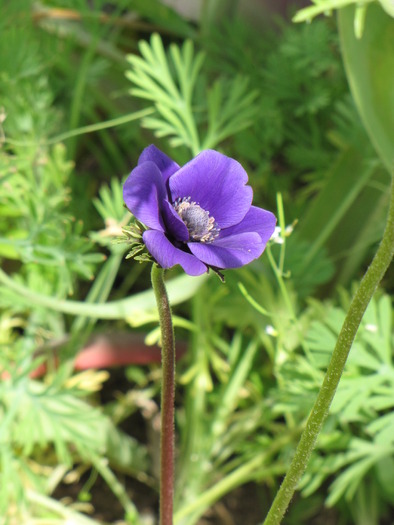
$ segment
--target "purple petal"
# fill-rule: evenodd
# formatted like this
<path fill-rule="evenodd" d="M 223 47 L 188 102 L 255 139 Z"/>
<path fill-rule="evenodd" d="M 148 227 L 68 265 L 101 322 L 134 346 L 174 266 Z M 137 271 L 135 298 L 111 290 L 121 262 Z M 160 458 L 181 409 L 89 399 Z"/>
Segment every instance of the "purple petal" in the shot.
<path fill-rule="evenodd" d="M 151 230 L 148 230 L 143 233 L 143 240 L 148 250 L 157 262 L 164 268 L 170 268 L 178 264 L 182 267 L 187 274 L 194 276 L 201 275 L 207 271 L 206 265 L 204 264 L 194 256 L 175 247 L 167 238 L 163 232 Z"/>
<path fill-rule="evenodd" d="M 177 213 L 173 207 L 168 201 L 164 201 L 162 209 L 163 215 L 164 220 L 167 232 L 171 234 L 176 240 L 185 242 L 189 240 L 189 232 L 185 224 Z"/>
<path fill-rule="evenodd" d="M 167 195 L 161 173 L 157 165 L 150 161 L 137 166 L 131 173 L 124 184 L 123 191 L 123 195 L 126 205 L 130 211 L 137 219 L 150 228 L 162 231 L 164 231 L 164 224 L 159 212 L 161 203 L 167 198 Z"/>
<path fill-rule="evenodd" d="M 265 246 L 259 234 L 255 232 L 247 232 L 233 235 L 215 240 L 212 244 L 202 243 L 188 243 L 189 248 L 193 254 L 206 264 L 223 269 L 230 268 L 237 268 L 247 264 L 260 256 L 263 251 Z"/>
<path fill-rule="evenodd" d="M 155 163 L 159 169 L 162 175 L 164 182 L 166 182 L 171 175 L 180 169 L 179 165 L 173 161 L 173 160 L 152 144 L 143 150 L 140 156 L 138 162 L 138 166 L 144 162 L 150 161 Z"/>
<path fill-rule="evenodd" d="M 179 198 L 190 197 L 213 217 L 221 229 L 238 224 L 245 216 L 251 205 L 253 193 L 251 187 L 245 186 L 248 179 L 246 172 L 238 162 L 218 152 L 211 150 L 207 150 L 202 152 L 184 166 L 169 179 L 169 184 L 172 202 Z"/>
<path fill-rule="evenodd" d="M 219 238 L 222 238 L 245 232 L 257 232 L 265 245 L 271 237 L 275 229 L 276 223 L 276 218 L 273 213 L 258 207 L 252 206 L 242 221 L 234 226 L 221 230 Z"/>

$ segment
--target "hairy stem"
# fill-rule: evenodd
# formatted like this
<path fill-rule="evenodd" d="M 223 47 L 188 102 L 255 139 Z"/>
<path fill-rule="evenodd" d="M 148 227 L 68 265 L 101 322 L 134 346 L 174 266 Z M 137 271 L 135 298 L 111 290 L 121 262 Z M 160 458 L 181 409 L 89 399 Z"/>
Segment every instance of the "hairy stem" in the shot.
<path fill-rule="evenodd" d="M 162 350 L 162 380 L 161 403 L 161 427 L 160 450 L 160 525 L 172 525 L 173 521 L 174 475 L 174 409 L 175 387 L 175 350 L 174 333 L 171 315 L 171 310 L 163 278 L 164 270 L 153 263 L 151 275 L 152 284 L 156 299 L 159 314 L 159 318 L 161 330 Z"/>
<path fill-rule="evenodd" d="M 387 222 L 382 241 L 374 258 L 363 278 L 353 298 L 341 330 L 321 388 L 304 430 L 301 437 L 289 469 L 273 502 L 270 510 L 263 525 L 276 525 L 280 524 L 301 477 L 305 470 L 318 436 L 328 412 L 346 363 L 349 352 L 361 321 L 367 307 L 376 289 L 384 275 L 393 257 L 394 251 L 394 180 L 391 187 L 391 198 Z"/>

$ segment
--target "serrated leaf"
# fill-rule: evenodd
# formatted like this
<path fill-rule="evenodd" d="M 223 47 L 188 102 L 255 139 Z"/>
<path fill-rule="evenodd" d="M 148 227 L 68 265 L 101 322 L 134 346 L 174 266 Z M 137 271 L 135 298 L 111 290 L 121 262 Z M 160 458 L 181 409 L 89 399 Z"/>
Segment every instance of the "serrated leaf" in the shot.
<path fill-rule="evenodd" d="M 330 495 L 327 500 L 327 504 L 330 506 L 334 505 L 341 497 L 345 497 L 347 500 L 351 500 L 364 477 L 372 467 L 386 456 L 391 456 L 394 450 L 394 447 L 383 447 L 380 445 L 360 440 L 353 440 L 353 449 L 348 456 L 349 461 L 357 460 L 349 466 L 343 473 L 339 475 L 330 488 Z"/>
<path fill-rule="evenodd" d="M 150 45 L 146 42 L 140 42 L 141 57 L 129 56 L 128 60 L 133 69 L 125 74 L 137 87 L 130 90 L 133 95 L 153 101 L 160 116 L 143 120 L 143 125 L 153 130 L 156 136 L 161 137 L 167 136 L 172 146 L 186 145 L 195 155 L 202 149 L 213 148 L 230 136 L 247 127 L 252 123 L 255 111 L 254 103 L 258 92 L 249 89 L 247 78 L 238 76 L 226 84 L 226 98 L 221 95 L 223 81 L 217 81 L 213 88 L 208 91 L 206 99 L 195 100 L 196 84 L 201 81 L 201 70 L 204 60 L 204 53 L 195 53 L 193 43 L 187 40 L 182 47 L 171 44 L 167 55 L 159 35 L 155 34 L 151 37 Z M 197 120 L 202 129 L 208 120 L 208 131 L 201 147 L 197 128 Z M 198 117 L 194 112 L 198 106 Z"/>

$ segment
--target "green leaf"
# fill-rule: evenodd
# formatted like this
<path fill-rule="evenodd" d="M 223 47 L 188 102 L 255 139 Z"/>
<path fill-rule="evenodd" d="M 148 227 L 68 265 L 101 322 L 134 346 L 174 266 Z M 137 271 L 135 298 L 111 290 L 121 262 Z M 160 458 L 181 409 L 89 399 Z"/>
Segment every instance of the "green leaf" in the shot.
<path fill-rule="evenodd" d="M 196 155 L 200 150 L 200 142 L 196 126 L 192 104 L 196 85 L 199 78 L 199 74 L 205 56 L 201 53 L 194 54 L 193 42 L 186 40 L 181 48 L 172 43 L 168 55 L 159 34 L 153 34 L 149 43 L 145 41 L 140 41 L 139 46 L 141 57 L 130 55 L 126 58 L 133 68 L 125 74 L 138 88 L 132 88 L 130 94 L 152 101 L 161 117 L 160 119 L 153 118 L 143 121 L 160 136 L 166 136 L 187 147 Z"/>
<path fill-rule="evenodd" d="M 366 129 L 373 144 L 389 172 L 392 173 L 394 168 L 394 54 L 393 50 L 394 34 L 394 19 L 384 12 L 380 4 L 374 3 L 368 7 L 365 20 L 365 26 L 362 38 L 358 39 L 354 34 L 353 23 L 355 8 L 350 6 L 340 10 L 338 14 L 338 19 L 342 53 L 352 94 Z"/>
<path fill-rule="evenodd" d="M 330 495 L 327 500 L 327 504 L 330 506 L 334 505 L 343 495 L 348 501 L 352 499 L 362 480 L 374 465 L 380 462 L 383 458 L 390 457 L 394 451 L 393 447 L 387 446 L 384 447 L 380 444 L 372 443 L 358 439 L 354 439 L 352 443 L 352 447 L 347 455 L 349 460 L 352 464 L 343 473 L 339 475 L 330 488 Z"/>
<path fill-rule="evenodd" d="M 312 203 L 300 221 L 297 232 L 302 238 L 313 241 L 311 247 L 304 255 L 303 265 L 306 270 L 310 262 L 321 247 L 325 245 L 331 237 L 335 238 L 335 244 L 336 248 L 341 236 L 343 218 L 350 209 L 372 176 L 376 167 L 371 162 L 367 163 L 359 150 L 353 147 L 348 147 L 341 154 L 328 173 L 324 187 Z M 353 233 L 357 232 L 360 225 L 358 223 L 353 226 Z M 368 150 L 368 141 L 364 146 Z"/>
<path fill-rule="evenodd" d="M 36 445 L 43 448 L 53 443 L 60 462 L 71 465 L 71 454 L 68 446 L 73 444 L 82 456 L 90 449 L 101 453 L 103 449 L 102 435 L 103 425 L 103 418 L 98 409 L 96 409 L 79 399 L 67 390 L 56 390 L 36 381 L 26 381 L 24 385 L 8 391 L 4 398 L 7 404 L 17 403 L 18 408 L 12 429 L 12 440 L 14 444 L 21 447 L 24 455 L 30 455 Z"/>
<path fill-rule="evenodd" d="M 205 78 L 202 74 L 202 67 L 206 56 L 201 52 L 195 53 L 192 41 L 187 40 L 181 47 L 171 43 L 167 53 L 159 35 L 153 34 L 149 43 L 142 41 L 139 45 L 141 56 L 130 55 L 126 58 L 133 68 L 126 72 L 126 77 L 136 86 L 131 89 L 131 94 L 153 102 L 158 114 L 142 120 L 143 126 L 153 130 L 157 137 L 168 137 L 170 144 L 174 147 L 184 145 L 195 155 L 202 149 L 213 148 L 230 136 L 251 125 L 255 117 L 257 91 L 250 89 L 248 79 L 239 75 L 229 80 L 217 79 L 211 88 L 205 91 Z M 200 142 L 200 136 L 206 135 Z"/>
<path fill-rule="evenodd" d="M 100 455 L 104 454 L 112 463 L 123 471 L 135 475 L 148 470 L 148 455 L 146 449 L 135 440 L 116 428 L 109 418 L 99 409 L 82 400 L 80 396 L 88 393 L 63 386 L 60 376 L 60 384 L 53 383 L 50 387 L 36 381 L 16 381 L 4 390 L 2 398 L 8 407 L 13 403 L 15 408 L 11 430 L 8 434 L 6 429 L 2 428 L 9 441 L 13 446 L 20 447 L 26 457 L 38 447 L 45 448 L 49 445 L 54 445 L 59 461 L 67 465 L 72 463 L 72 447 L 86 460 L 91 459 L 91 453 Z"/>
<path fill-rule="evenodd" d="M 367 431 L 373 435 L 378 443 L 394 443 L 394 413 L 392 412 L 382 416 L 370 423 L 367 427 Z M 394 405 L 393 399 L 391 396 L 391 405 Z"/>
<path fill-rule="evenodd" d="M 208 114 L 208 130 L 202 146 L 203 149 L 213 148 L 225 139 L 250 126 L 254 119 L 257 110 L 255 103 L 257 98 L 258 92 L 250 89 L 248 79 L 242 76 L 236 76 L 230 82 L 226 82 L 222 79 L 217 80 L 207 94 Z"/>

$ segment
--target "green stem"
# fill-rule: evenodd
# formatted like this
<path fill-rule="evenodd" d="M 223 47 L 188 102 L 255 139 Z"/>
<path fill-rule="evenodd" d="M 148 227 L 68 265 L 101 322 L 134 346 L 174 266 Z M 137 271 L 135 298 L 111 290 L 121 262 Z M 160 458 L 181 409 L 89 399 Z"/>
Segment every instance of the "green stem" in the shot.
<path fill-rule="evenodd" d="M 193 501 L 187 504 L 178 511 L 175 516 L 175 523 L 181 523 L 183 519 L 189 516 L 194 512 L 197 512 L 199 517 L 211 506 L 215 503 L 222 497 L 249 480 L 254 478 L 256 470 L 262 466 L 264 459 L 262 456 L 257 456 L 232 472 L 196 497 Z M 264 471 L 264 476 L 258 480 L 268 479 L 273 475 L 281 474 L 284 470 L 282 466 L 267 467 Z"/>
<path fill-rule="evenodd" d="M 105 481 L 115 496 L 116 496 L 126 512 L 126 519 L 133 524 L 138 525 L 140 522 L 139 514 L 134 504 L 130 499 L 124 486 L 119 481 L 115 475 L 107 465 L 107 460 L 98 456 L 92 452 L 90 455 L 90 460 L 97 471 Z"/>
<path fill-rule="evenodd" d="M 27 488 L 26 493 L 27 500 L 32 504 L 64 518 L 64 522 L 72 523 L 75 525 L 97 525 L 97 521 L 86 516 L 78 512 L 58 501 L 50 497 Z"/>
<path fill-rule="evenodd" d="M 182 524 L 195 523 L 204 512 L 231 491 L 247 482 L 254 480 L 262 481 L 281 474 L 285 471 L 285 467 L 280 461 L 272 467 L 266 466 L 272 463 L 272 457 L 293 439 L 295 432 L 299 435 L 298 431 L 293 431 L 289 434 L 277 435 L 272 444 L 258 455 L 238 466 L 229 473 L 227 473 L 224 477 L 207 488 L 201 489 L 190 502 L 185 502 L 175 514 L 174 519 L 175 525 Z M 216 475 L 220 472 L 217 470 Z"/>
<path fill-rule="evenodd" d="M 90 45 L 82 59 L 80 67 L 77 76 L 73 93 L 74 93 L 70 109 L 70 121 L 69 125 L 70 129 L 76 128 L 80 120 L 83 104 L 84 95 L 87 83 L 89 68 L 94 56 L 96 47 L 97 39 L 94 37 L 91 41 Z M 70 159 L 75 157 L 76 143 L 75 139 L 72 139 L 69 144 L 69 149 Z"/>
<path fill-rule="evenodd" d="M 126 124 L 133 121 L 138 120 L 150 115 L 155 112 L 154 108 L 151 107 L 138 111 L 109 120 L 73 129 L 50 138 L 47 140 L 40 142 L 43 146 L 47 146 L 53 144 L 64 141 L 76 136 L 99 131 L 110 128 Z M 5 138 L 3 142 L 18 146 L 33 146 L 37 145 L 37 141 L 19 141 L 7 138 Z"/>
<path fill-rule="evenodd" d="M 87 295 L 86 300 L 88 302 L 104 303 L 110 294 L 121 262 L 124 256 L 123 253 L 112 253 L 102 267 Z M 96 321 L 94 318 L 90 318 L 79 316 L 75 318 L 70 331 L 80 337 L 83 332 L 83 337 L 87 337 L 90 333 Z"/>
<path fill-rule="evenodd" d="M 284 241 L 285 241 L 286 229 L 285 219 L 284 215 L 283 200 L 281 193 L 277 193 L 276 200 L 277 200 L 278 220 L 281 230 Z M 284 266 L 285 258 L 285 254 L 286 242 L 283 242 L 280 247 L 279 266 L 279 270 L 281 275 L 283 275 Z"/>
<path fill-rule="evenodd" d="M 22 284 L 11 278 L 0 268 L 0 284 L 4 286 L 17 294 L 21 303 L 29 306 L 33 303 L 35 307 L 40 306 L 51 309 L 55 311 L 77 316 L 81 316 L 100 319 L 133 319 L 134 316 L 141 318 L 141 312 L 147 311 L 154 308 L 155 302 L 154 295 L 151 290 L 144 291 L 127 298 L 100 304 L 98 303 L 68 300 L 42 294 L 32 290 Z M 206 275 L 199 277 L 191 277 L 186 275 L 182 275 L 171 280 L 168 284 L 168 290 L 172 304 L 178 304 L 190 298 L 197 290 L 201 284 L 207 277 Z"/>
<path fill-rule="evenodd" d="M 290 316 L 295 322 L 296 316 L 294 308 L 286 287 L 282 274 L 276 263 L 274 258 L 272 254 L 270 246 L 267 246 L 266 251 L 267 256 L 269 260 L 271 266 L 273 270 L 281 292 Z"/>
<path fill-rule="evenodd" d="M 162 355 L 162 381 L 161 404 L 161 428 L 160 451 L 160 525 L 172 525 L 173 521 L 174 475 L 174 411 L 175 389 L 175 348 L 174 333 L 171 315 L 171 310 L 163 278 L 164 270 L 156 264 L 153 264 L 151 274 L 152 286 L 155 294 L 159 316 L 161 331 Z"/>
<path fill-rule="evenodd" d="M 125 124 L 145 117 L 155 112 L 154 108 L 150 107 L 145 109 L 141 110 L 109 120 L 100 122 L 95 124 L 88 125 L 65 132 L 49 139 L 44 143 L 47 145 L 63 141 L 79 135 L 95 132 Z"/>
<path fill-rule="evenodd" d="M 322 2 L 316 3 L 318 5 L 309 6 L 296 12 L 296 13 L 292 20 L 293 22 L 297 23 L 306 21 L 309 22 L 316 16 L 335 9 L 341 9 L 349 5 L 357 3 L 357 0 L 323 0 Z M 364 4 L 370 3 L 375 0 L 364 0 Z"/>
<path fill-rule="evenodd" d="M 269 512 L 263 525 L 277 525 L 281 522 L 301 477 L 305 470 L 332 401 L 345 366 L 348 355 L 359 326 L 366 309 L 376 289 L 384 275 L 394 255 L 394 180 L 391 187 L 391 196 L 387 222 L 382 241 L 374 258 L 363 278 L 354 296 L 345 319 L 321 388 L 305 427 L 288 471 L 276 496 Z"/>

